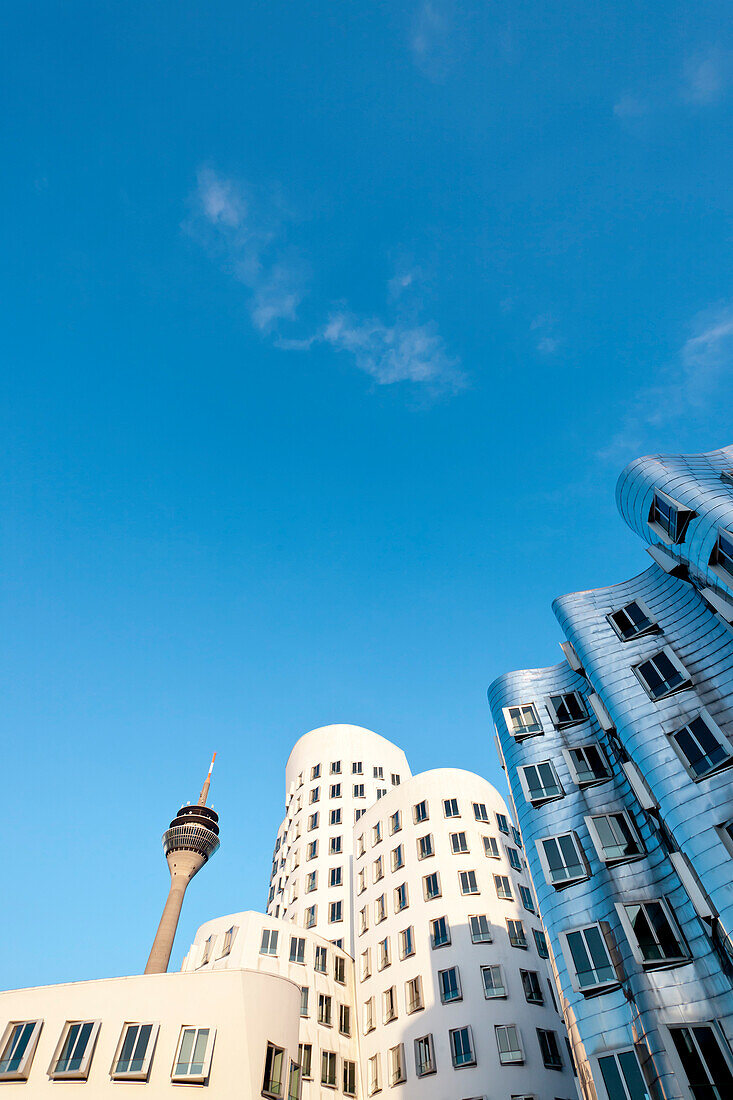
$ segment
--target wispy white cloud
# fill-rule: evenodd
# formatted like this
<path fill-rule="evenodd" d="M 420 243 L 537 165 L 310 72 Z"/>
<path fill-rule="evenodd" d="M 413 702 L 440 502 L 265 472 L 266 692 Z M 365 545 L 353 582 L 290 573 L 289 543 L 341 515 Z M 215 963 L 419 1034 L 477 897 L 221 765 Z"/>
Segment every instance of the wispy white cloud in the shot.
<path fill-rule="evenodd" d="M 554 318 L 549 314 L 543 314 L 534 318 L 529 326 L 534 335 L 536 350 L 543 355 L 552 355 L 560 348 L 561 340 L 557 334 Z"/>
<path fill-rule="evenodd" d="M 422 0 L 415 13 L 411 27 L 409 43 L 414 62 L 420 71 L 431 80 L 439 80 L 445 77 L 450 67 L 451 54 L 450 45 L 450 23 L 444 0 Z"/>
<path fill-rule="evenodd" d="M 656 382 L 637 391 L 621 423 L 620 428 L 607 447 L 599 452 L 599 457 L 616 461 L 651 449 L 650 442 L 683 419 L 690 420 L 703 416 L 709 421 L 716 412 L 729 424 L 729 412 L 733 404 L 733 302 L 727 302 L 698 315 L 692 325 L 690 335 L 681 348 L 674 362 L 660 370 Z"/>
<path fill-rule="evenodd" d="M 282 350 L 305 352 L 320 344 L 350 358 L 354 366 L 380 385 L 411 383 L 432 395 L 456 391 L 467 383 L 458 358 L 451 355 L 434 322 L 422 320 L 421 271 L 415 266 L 401 266 L 386 287 L 391 319 L 361 316 L 346 307 L 324 308 L 325 320 L 304 330 L 299 311 L 305 296 L 306 266 L 287 242 L 288 217 L 278 196 L 258 196 L 238 182 L 206 167 L 198 173 L 193 216 L 185 225 L 189 232 L 207 248 L 248 291 L 248 311 L 253 326 Z"/>
<path fill-rule="evenodd" d="M 650 108 L 648 102 L 634 95 L 626 94 L 620 97 L 613 107 L 613 112 L 616 117 L 624 120 L 640 118 L 648 114 Z"/>
<path fill-rule="evenodd" d="M 304 266 L 299 258 L 288 253 L 283 231 L 285 216 L 276 195 L 265 197 L 248 195 L 243 185 L 208 168 L 199 170 L 194 201 L 194 215 L 187 223 L 188 230 L 214 254 L 221 258 L 234 276 L 249 289 L 248 309 L 252 323 L 259 332 L 272 332 L 280 321 L 295 319 L 304 294 Z"/>
<path fill-rule="evenodd" d="M 683 94 L 686 99 L 697 105 L 706 106 L 716 103 L 722 96 L 726 88 L 728 77 L 727 59 L 721 50 L 715 48 L 704 52 L 698 53 L 687 59 L 683 71 Z"/>

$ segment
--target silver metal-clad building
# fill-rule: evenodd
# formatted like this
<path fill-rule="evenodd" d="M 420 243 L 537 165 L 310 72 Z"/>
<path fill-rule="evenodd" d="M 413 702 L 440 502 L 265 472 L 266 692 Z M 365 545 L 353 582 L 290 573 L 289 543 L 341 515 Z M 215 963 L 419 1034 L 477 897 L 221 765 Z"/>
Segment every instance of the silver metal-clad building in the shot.
<path fill-rule="evenodd" d="M 616 501 L 624 521 L 646 542 L 652 565 L 629 582 L 561 597 L 552 606 L 564 634 L 564 661 L 554 667 L 509 673 L 491 684 L 489 697 L 502 755 L 551 947 L 585 1100 L 731 1100 L 733 1096 L 733 625 L 733 446 L 703 456 L 646 457 L 632 463 L 619 478 Z"/>

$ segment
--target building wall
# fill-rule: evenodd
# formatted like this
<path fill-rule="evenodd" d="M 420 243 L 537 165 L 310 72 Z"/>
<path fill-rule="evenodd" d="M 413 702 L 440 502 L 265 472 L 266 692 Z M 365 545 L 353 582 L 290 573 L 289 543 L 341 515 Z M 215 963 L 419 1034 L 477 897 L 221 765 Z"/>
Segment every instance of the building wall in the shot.
<path fill-rule="evenodd" d="M 541 929 L 538 916 L 524 908 L 519 899 L 519 884 L 530 886 L 518 837 L 500 831 L 497 814 L 511 820 L 505 803 L 493 787 L 478 776 L 451 768 L 416 775 L 373 805 L 355 827 L 355 908 L 357 928 L 356 952 L 363 1094 L 369 1095 L 369 1059 L 378 1058 L 382 1090 L 390 1089 L 389 1049 L 403 1044 L 406 1075 L 400 1096 L 424 1100 L 460 1096 L 529 1096 L 574 1098 L 576 1091 L 560 1017 L 553 1005 L 545 960 L 539 956 L 532 929 Z M 494 1025 L 517 1024 L 525 1056 L 521 1065 L 500 1065 Z M 472 1029 L 476 1066 L 453 1068 L 448 1031 L 466 1026 Z M 562 1071 L 544 1068 L 536 1028 L 556 1032 L 563 1062 Z M 432 1034 L 437 1072 L 417 1078 L 414 1040 Z M 484 995 L 481 965 L 500 965 L 507 997 L 487 1000 Z M 439 972 L 455 966 L 459 969 L 462 998 L 443 1005 L 440 995 Z M 543 996 L 542 1006 L 526 1002 L 519 969 L 537 972 Z M 493 943 L 472 943 L 469 917 L 480 914 L 488 915 Z M 431 948 L 431 920 L 445 915 L 450 928 L 450 945 Z M 424 1008 L 408 1014 L 406 983 L 420 975 Z M 528 945 L 525 949 L 510 946 L 506 919 L 522 921 Z M 426 901 L 423 890 L 423 876 L 438 871 L 442 896 Z M 463 895 L 459 885 L 459 871 L 475 871 L 478 894 Z M 400 933 L 408 927 L 413 929 L 414 955 L 400 959 Z M 395 987 L 397 1018 L 384 1022 L 384 994 Z M 433 837 L 434 856 L 419 860 L 416 841 L 428 833 Z M 511 884 L 512 900 L 498 898 L 493 875 L 507 876 Z M 469 852 L 454 855 L 449 837 L 452 832 L 464 832 Z M 407 884 L 408 908 L 396 911 L 395 887 Z M 499 858 L 486 858 L 483 837 L 492 836 L 498 844 Z M 426 800 L 430 819 L 415 824 L 413 807 Z M 388 940 L 391 964 L 379 970 L 379 944 Z M 405 866 L 393 872 L 391 852 L 402 845 Z M 445 817 L 444 800 L 456 798 L 460 817 Z M 523 868 L 516 872 L 507 860 L 508 847 L 518 853 Z M 365 1032 L 367 1001 L 374 1004 L 374 1029 Z M 386 919 L 375 920 L 377 899 L 384 894 Z M 474 812 L 474 802 L 486 807 L 488 821 L 478 821 Z M 385 876 L 375 881 L 375 861 L 381 856 Z M 368 912 L 368 927 L 359 933 L 361 909 Z M 393 832 L 390 825 L 394 814 L 400 814 L 400 829 Z M 370 976 L 365 973 L 366 952 L 370 958 Z M 358 874 L 363 868 L 365 883 L 362 890 Z M 381 840 L 375 840 L 375 826 L 381 827 Z"/>
<path fill-rule="evenodd" d="M 733 464 L 733 448 L 703 456 L 641 459 L 623 472 L 616 495 L 623 517 L 648 545 L 655 563 L 639 576 L 621 584 L 561 597 L 552 605 L 566 638 L 564 663 L 549 668 L 510 673 L 493 682 L 488 692 L 501 750 L 562 989 L 566 1017 L 581 1067 L 587 1097 L 607 1098 L 598 1059 L 634 1045 L 664 1100 L 692 1096 L 671 1040 L 670 1027 L 713 1023 L 725 1062 L 733 1042 L 733 990 L 729 955 L 733 897 L 733 866 L 730 843 L 721 827 L 733 819 L 733 791 L 729 763 L 733 761 L 733 633 L 725 615 L 725 583 L 708 565 L 720 529 L 733 528 L 733 484 L 720 475 Z M 640 959 L 620 910 L 623 905 L 663 898 L 678 926 L 688 957 L 664 966 Z M 619 979 L 603 992 L 580 992 L 564 933 L 600 921 Z M 674 734 L 702 712 L 714 720 L 721 744 L 732 757 L 711 773 L 697 776 L 678 748 Z M 541 840 L 572 831 L 579 838 L 588 873 L 580 882 L 551 885 L 540 857 Z M 612 865 L 603 857 L 587 819 L 625 810 L 644 851 Z M 653 701 L 634 669 L 664 648 L 680 665 L 687 680 L 680 689 Z M 680 544 L 664 539 L 648 518 L 658 489 L 694 513 Z M 579 784 L 568 753 L 590 743 L 600 745 L 611 767 L 609 779 L 588 785 Z M 520 778 L 524 768 L 549 762 L 553 764 L 562 794 L 542 802 L 531 799 Z M 607 617 L 634 600 L 647 609 L 652 627 L 638 636 L 623 641 Z M 585 703 L 586 719 L 561 728 L 549 702 L 551 696 L 575 691 Z M 541 733 L 517 739 L 509 726 L 507 708 L 533 703 L 542 727 Z"/>
<path fill-rule="evenodd" d="M 297 985 L 284 977 L 242 970 L 220 972 L 149 975 L 33 988 L 0 993 L 0 1030 L 10 1021 L 43 1020 L 42 1029 L 27 1081 L 3 1081 L 0 1085 L 3 1096 L 31 1099 L 61 1094 L 68 1099 L 126 1095 L 130 1091 L 148 1098 L 171 1097 L 202 1086 L 172 1084 L 171 1073 L 183 1025 L 216 1029 L 207 1093 L 223 1100 L 252 1100 L 261 1096 L 267 1042 L 285 1049 L 287 1059 L 297 1060 L 300 994 Z M 86 1081 L 50 1080 L 47 1072 L 66 1021 L 100 1020 L 101 1025 Z M 114 1081 L 109 1075 L 124 1023 L 157 1021 L 160 1027 L 147 1083 Z"/>
<path fill-rule="evenodd" d="M 292 750 L 286 766 L 286 815 L 279 829 L 274 851 L 267 912 L 306 927 L 308 909 L 316 907 L 312 930 L 330 940 L 342 940 L 344 948 L 351 954 L 354 949 L 353 930 L 350 919 L 353 859 L 352 845 L 354 818 L 393 786 L 393 777 L 401 783 L 412 774 L 403 751 L 381 736 L 363 728 L 349 725 L 330 725 L 312 731 L 301 737 Z M 340 901 L 342 905 L 341 921 L 331 921 L 331 904 Z M 341 885 L 329 886 L 330 869 L 341 869 Z M 308 860 L 308 845 L 315 840 L 318 845 L 317 857 Z M 307 878 L 315 872 L 317 886 L 307 892 Z M 331 840 L 340 842 L 341 852 L 330 853 Z M 340 813 L 341 819 L 338 824 L 330 824 L 331 812 Z M 318 827 L 309 829 L 309 820 L 317 812 Z M 340 795 L 331 796 L 331 788 L 340 783 Z M 340 765 L 340 773 L 330 771 L 335 764 Z M 364 793 L 355 794 L 355 786 L 363 787 Z M 361 772 L 353 772 L 354 764 L 361 765 Z M 318 777 L 314 777 L 314 768 L 321 768 Z M 311 802 L 315 791 L 319 801 Z"/>
<path fill-rule="evenodd" d="M 243 912 L 213 919 L 200 927 L 182 966 L 184 972 L 204 973 L 213 971 L 242 969 L 278 975 L 308 990 L 307 1014 L 299 1019 L 299 1044 L 311 1046 L 311 1074 L 303 1079 L 302 1098 L 308 1100 L 343 1094 L 343 1070 L 345 1060 L 359 1064 L 359 1043 L 353 958 L 313 932 L 301 929 L 291 922 L 254 912 Z M 324 1051 L 336 1053 L 337 1062 L 337 1090 L 321 1085 L 322 1057 Z M 331 998 L 331 1025 L 319 1022 L 319 994 Z M 292 937 L 305 940 L 304 963 L 290 962 Z M 343 1004 L 349 1008 L 349 1035 L 339 1031 L 339 1009 Z M 326 952 L 326 973 L 316 969 L 316 947 Z M 343 960 L 344 983 L 335 980 L 335 958 Z M 231 950 L 223 956 L 229 933 L 231 933 Z M 271 934 L 275 930 L 278 934 L 276 947 L 272 947 Z"/>

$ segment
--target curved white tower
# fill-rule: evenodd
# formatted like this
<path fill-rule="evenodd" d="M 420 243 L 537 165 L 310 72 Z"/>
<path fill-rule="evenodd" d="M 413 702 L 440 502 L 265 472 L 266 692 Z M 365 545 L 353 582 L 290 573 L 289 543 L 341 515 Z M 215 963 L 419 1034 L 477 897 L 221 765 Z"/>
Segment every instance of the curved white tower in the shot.
<path fill-rule="evenodd" d="M 540 922 L 519 837 L 503 799 L 488 782 L 474 774 L 449 768 L 423 773 L 394 789 L 369 809 L 356 826 L 354 855 L 357 991 L 364 1096 L 403 1082 L 401 1095 L 408 1100 L 442 1100 L 446 1097 L 575 1097 L 576 1091 L 562 1022 L 555 1005 Z"/>
<path fill-rule="evenodd" d="M 337 724 L 321 727 L 302 736 L 293 747 L 286 766 L 286 815 L 278 832 L 274 853 L 267 910 L 268 914 L 293 922 L 341 945 L 350 955 L 354 953 L 352 910 L 353 828 L 366 809 L 412 775 L 403 751 L 383 737 L 359 726 Z"/>

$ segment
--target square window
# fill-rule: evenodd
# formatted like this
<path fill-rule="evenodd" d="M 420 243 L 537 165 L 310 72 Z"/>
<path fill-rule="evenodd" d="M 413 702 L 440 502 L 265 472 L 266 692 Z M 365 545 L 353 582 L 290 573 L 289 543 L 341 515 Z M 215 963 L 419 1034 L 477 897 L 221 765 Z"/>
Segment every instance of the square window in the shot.
<path fill-rule="evenodd" d="M 290 942 L 290 950 L 289 961 L 292 963 L 304 964 L 305 960 L 305 938 L 292 936 Z"/>
<path fill-rule="evenodd" d="M 588 715 L 583 699 L 578 691 L 548 696 L 547 705 L 554 726 L 558 729 L 564 728 L 579 723 L 587 721 Z"/>
<path fill-rule="evenodd" d="M 310 775 L 311 781 L 315 780 L 320 778 L 321 772 L 321 765 L 317 764 L 312 767 Z"/>
<path fill-rule="evenodd" d="M 610 865 L 621 863 L 644 855 L 644 849 L 628 814 L 624 811 L 599 815 L 593 815 L 585 818 L 591 839 L 601 860 Z"/>
<path fill-rule="evenodd" d="M 518 740 L 544 733 L 543 728 L 539 719 L 537 708 L 532 702 L 503 708 L 503 713 L 509 734 Z"/>
<path fill-rule="evenodd" d="M 0 1081 L 14 1080 L 19 1081 L 27 1080 L 42 1027 L 42 1020 L 12 1022 L 7 1026 L 0 1042 Z"/>
<path fill-rule="evenodd" d="M 671 741 L 687 770 L 694 779 L 700 779 L 733 763 L 729 742 L 721 730 L 705 712 L 701 712 L 680 729 L 670 735 Z"/>
<path fill-rule="evenodd" d="M 652 657 L 633 667 L 634 672 L 650 698 L 654 701 L 667 697 L 691 686 L 691 682 L 688 674 L 669 647 L 665 647 Z"/>
<path fill-rule="evenodd" d="M 604 782 L 611 778 L 611 770 L 605 753 L 600 746 L 594 743 L 590 743 L 578 747 L 561 750 L 575 783 L 582 788 Z"/>
<path fill-rule="evenodd" d="M 330 772 L 333 776 L 333 774 L 341 774 L 341 761 L 331 762 L 330 768 Z"/>
<path fill-rule="evenodd" d="M 582 849 L 575 833 L 570 832 L 554 837 L 544 838 L 536 843 L 547 882 L 558 889 L 589 877 Z"/>
<path fill-rule="evenodd" d="M 644 1100 L 648 1095 L 648 1091 L 642 1075 L 636 1055 L 633 1049 L 618 1051 L 599 1057 L 599 1067 L 606 1090 L 611 1100 Z"/>
<path fill-rule="evenodd" d="M 649 967 L 688 960 L 689 955 L 678 927 L 666 902 L 658 899 L 630 904 L 615 904 L 635 958 L 644 965 Z"/>
<path fill-rule="evenodd" d="M 413 806 L 413 816 L 414 822 L 416 825 L 429 819 L 429 815 L 428 804 L 426 800 L 424 800 Z"/>
<path fill-rule="evenodd" d="M 482 803 L 473 803 L 473 808 L 475 820 L 479 822 L 489 822 L 489 817 L 486 804 Z"/>
<path fill-rule="evenodd" d="M 444 815 L 447 818 L 454 818 L 460 816 L 457 798 L 450 798 L 443 801 Z"/>
<path fill-rule="evenodd" d="M 209 1075 L 215 1035 L 215 1029 L 183 1026 L 178 1045 L 170 1080 L 198 1083 L 204 1083 Z"/>
<path fill-rule="evenodd" d="M 494 882 L 498 899 L 504 900 L 513 900 L 510 881 L 508 876 L 498 875 L 494 875 Z"/>
<path fill-rule="evenodd" d="M 260 950 L 260 954 L 272 956 L 277 956 L 278 939 L 279 935 L 278 930 L 263 929 Z"/>
<path fill-rule="evenodd" d="M 655 491 L 648 519 L 649 526 L 667 542 L 673 544 L 683 543 L 690 520 L 697 514 L 662 492 Z"/>
<path fill-rule="evenodd" d="M 100 1021 L 75 1021 L 66 1023 L 54 1055 L 48 1075 L 54 1079 L 73 1079 L 82 1080 L 87 1078 L 90 1064 L 100 1026 Z"/>
<path fill-rule="evenodd" d="M 670 1034 L 684 1073 L 693 1096 L 714 1099 L 733 1096 L 733 1075 L 731 1068 L 730 1055 L 725 1052 L 725 1047 L 718 1037 L 716 1028 L 707 1024 L 694 1026 L 670 1027 Z"/>
<path fill-rule="evenodd" d="M 361 775 L 363 774 L 363 762 L 352 762 L 352 774 Z"/>
<path fill-rule="evenodd" d="M 635 600 L 606 616 L 607 620 L 622 641 L 627 641 L 640 636 L 645 635 L 658 629 L 657 624 L 646 605 L 641 600 Z"/>
<path fill-rule="evenodd" d="M 489 858 L 500 859 L 500 854 L 496 838 L 489 836 L 483 836 L 484 854 Z"/>
<path fill-rule="evenodd" d="M 536 806 L 564 796 L 564 791 L 558 777 L 554 765 L 548 760 L 536 764 L 524 766 L 518 769 L 518 774 L 526 800 Z"/>

